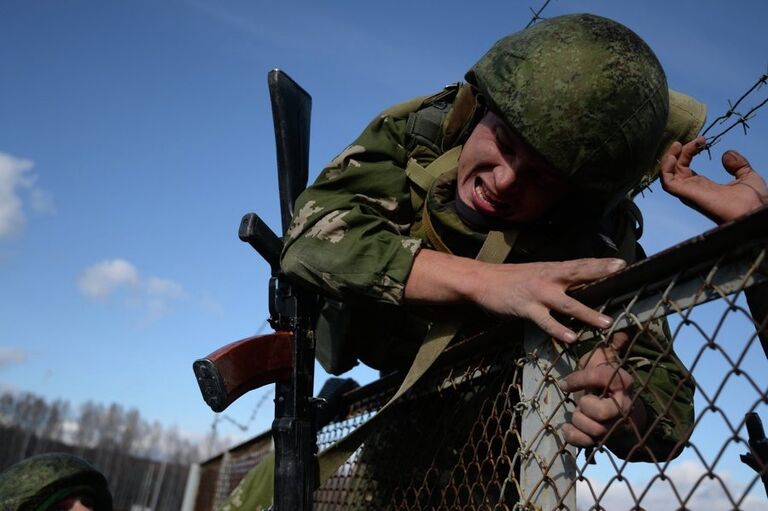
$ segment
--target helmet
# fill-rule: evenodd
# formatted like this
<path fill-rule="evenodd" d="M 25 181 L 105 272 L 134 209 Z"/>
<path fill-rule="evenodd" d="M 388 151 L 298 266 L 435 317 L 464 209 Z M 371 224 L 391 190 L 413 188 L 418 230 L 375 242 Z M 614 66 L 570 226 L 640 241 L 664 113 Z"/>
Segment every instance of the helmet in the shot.
<path fill-rule="evenodd" d="M 627 192 L 651 165 L 668 117 L 668 92 L 665 74 L 654 53 L 642 39 L 626 27 L 612 20 L 589 14 L 577 14 L 551 18 L 500 40 L 474 65 L 465 78 L 478 89 L 487 107 L 499 116 L 558 171 L 578 188 L 606 198 Z"/>
<path fill-rule="evenodd" d="M 112 511 L 112 499 L 107 482 L 103 475 L 87 462 L 79 457 L 62 453 L 36 455 L 17 463 L 0 474 L 0 509 L 11 511 L 45 511 L 61 500 L 75 496 L 88 496 L 93 499 L 95 511 Z"/>

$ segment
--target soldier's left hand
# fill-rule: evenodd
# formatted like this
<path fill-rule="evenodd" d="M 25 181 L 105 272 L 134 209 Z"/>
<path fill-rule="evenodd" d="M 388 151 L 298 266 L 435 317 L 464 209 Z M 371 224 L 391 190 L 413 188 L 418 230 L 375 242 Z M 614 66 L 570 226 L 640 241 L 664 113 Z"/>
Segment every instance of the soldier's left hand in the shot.
<path fill-rule="evenodd" d="M 753 170 L 747 159 L 737 152 L 732 150 L 726 151 L 722 156 L 722 164 L 725 170 L 735 178 L 726 184 L 718 184 L 703 176 L 696 173 L 690 166 L 695 155 L 699 153 L 705 142 L 704 137 L 700 137 L 684 145 L 675 141 L 662 159 L 661 172 L 661 180 L 664 190 L 677 197 L 687 205 L 695 209 L 719 224 L 738 218 L 768 203 L 768 188 L 764 179 Z"/>
<path fill-rule="evenodd" d="M 581 357 L 578 369 L 559 382 L 561 389 L 567 392 L 575 393 L 576 408 L 573 412 L 571 423 L 563 425 L 562 430 L 565 440 L 574 445 L 582 447 L 591 447 L 606 440 L 609 447 L 612 439 L 627 435 L 639 438 L 638 432 L 642 432 L 646 422 L 646 411 L 643 402 L 635 397 L 633 389 L 633 379 L 630 374 L 620 367 L 620 354 L 629 341 L 629 336 L 624 332 L 617 332 L 612 336 L 611 341 L 607 346 L 601 346 Z M 605 438 L 610 431 L 610 439 Z"/>

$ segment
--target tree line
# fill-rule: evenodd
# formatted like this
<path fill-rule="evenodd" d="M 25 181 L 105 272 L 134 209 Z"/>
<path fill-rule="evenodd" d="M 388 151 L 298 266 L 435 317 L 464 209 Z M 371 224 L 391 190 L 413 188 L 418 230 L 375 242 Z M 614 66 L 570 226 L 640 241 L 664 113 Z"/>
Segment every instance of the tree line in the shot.
<path fill-rule="evenodd" d="M 28 437 L 26 444 L 34 437 L 39 441 L 51 441 L 106 452 L 119 452 L 136 457 L 181 464 L 191 464 L 226 448 L 225 439 L 217 438 L 214 431 L 206 438 L 198 440 L 183 437 L 176 425 L 167 427 L 156 421 L 151 422 L 143 418 L 135 407 L 127 409 L 115 402 L 107 405 L 89 400 L 78 406 L 73 406 L 69 401 L 61 399 L 50 401 L 32 393 L 4 391 L 0 396 L 0 425 L 22 431 Z M 13 450 L 20 451 L 21 456 L 28 456 L 37 453 L 26 453 L 25 445 L 19 445 Z"/>

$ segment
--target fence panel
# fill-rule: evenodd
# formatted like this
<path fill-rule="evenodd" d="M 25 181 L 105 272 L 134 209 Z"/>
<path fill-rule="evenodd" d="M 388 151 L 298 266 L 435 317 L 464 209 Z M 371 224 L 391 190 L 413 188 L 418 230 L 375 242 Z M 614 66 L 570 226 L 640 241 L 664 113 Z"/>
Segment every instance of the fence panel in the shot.
<path fill-rule="evenodd" d="M 713 231 L 641 263 L 618 276 L 575 291 L 577 297 L 616 318 L 611 332 L 582 331 L 580 348 L 566 351 L 532 328 L 525 336 L 517 322 L 500 322 L 480 332 L 468 329 L 417 387 L 403 397 L 391 419 L 316 492 L 317 510 L 348 509 L 766 509 L 766 500 L 759 474 L 740 462 L 740 455 L 750 453 L 759 472 L 766 466 L 750 446 L 744 418 L 753 411 L 765 415 L 768 391 L 765 380 L 768 331 L 766 325 L 768 265 L 766 261 L 768 210 L 762 210 L 739 222 Z M 563 392 L 557 382 L 578 366 L 602 355 L 598 362 L 609 367 L 611 383 L 628 376 L 632 407 L 645 409 L 645 420 L 635 424 L 628 418 L 603 424 L 610 432 L 592 449 L 577 450 L 563 442 L 561 427 L 575 415 L 576 395 Z M 350 412 L 346 419 L 322 429 L 319 439 L 321 450 L 373 415 L 395 390 L 398 378 L 388 377 L 349 394 Z M 592 397 L 618 401 L 608 393 L 592 391 Z M 690 406 L 695 387 L 695 409 Z M 611 337 L 619 331 L 627 336 Z"/>

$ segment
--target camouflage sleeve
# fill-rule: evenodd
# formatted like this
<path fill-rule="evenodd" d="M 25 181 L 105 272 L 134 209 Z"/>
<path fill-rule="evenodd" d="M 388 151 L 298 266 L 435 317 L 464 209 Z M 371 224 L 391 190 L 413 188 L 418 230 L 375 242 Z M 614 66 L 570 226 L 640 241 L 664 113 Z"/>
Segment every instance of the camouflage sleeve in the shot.
<path fill-rule="evenodd" d="M 681 452 L 692 432 L 694 425 L 694 391 L 695 385 L 693 377 L 674 352 L 667 320 L 663 318 L 645 323 L 637 332 L 635 340 L 626 356 L 625 366 L 633 377 L 637 394 L 644 404 L 648 413 L 647 428 L 634 452 L 630 452 L 629 460 L 637 461 L 661 461 L 674 458 Z"/>
<path fill-rule="evenodd" d="M 405 171 L 408 155 L 404 145 L 406 120 L 383 114 L 373 120 L 357 140 L 329 163 L 312 186 L 303 192 L 297 200 L 293 222 L 287 233 L 281 262 L 283 270 L 291 277 L 311 285 L 338 299 L 363 298 L 382 303 L 398 304 L 402 302 L 404 286 L 421 243 L 419 239 L 408 236 L 413 219 L 410 191 Z"/>

